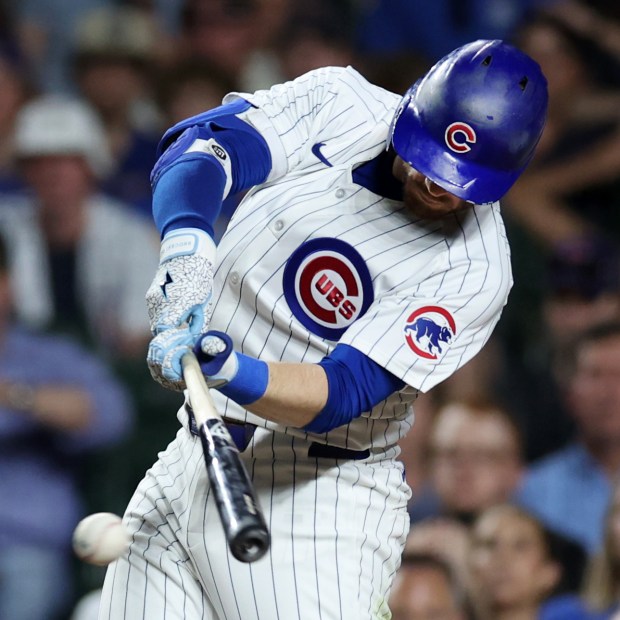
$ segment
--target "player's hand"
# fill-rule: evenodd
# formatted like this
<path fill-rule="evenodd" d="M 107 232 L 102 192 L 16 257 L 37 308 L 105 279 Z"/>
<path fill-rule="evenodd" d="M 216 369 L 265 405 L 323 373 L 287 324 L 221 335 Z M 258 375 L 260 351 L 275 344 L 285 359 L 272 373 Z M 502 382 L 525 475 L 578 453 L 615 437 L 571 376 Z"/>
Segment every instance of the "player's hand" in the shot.
<path fill-rule="evenodd" d="M 185 345 L 190 347 L 207 328 L 212 314 L 212 291 L 215 244 L 208 234 L 198 229 L 179 229 L 168 234 L 163 238 L 160 256 L 160 264 L 152 283 L 146 293 L 147 307 L 151 330 L 154 338 L 149 347 L 147 359 L 151 373 L 156 380 L 166 387 L 173 389 L 182 389 L 183 384 L 180 363 L 172 362 L 170 355 L 171 347 L 177 347 L 177 336 L 162 337 L 165 332 L 182 328 L 186 339 Z M 163 364 L 168 364 L 164 373 Z"/>
<path fill-rule="evenodd" d="M 223 332 L 213 330 L 203 334 L 194 345 L 193 350 L 210 387 L 216 388 L 224 386 L 236 377 L 239 369 L 239 363 L 238 358 L 234 350 L 231 338 Z"/>
<path fill-rule="evenodd" d="M 268 387 L 269 379 L 269 367 L 267 363 L 234 350 L 231 338 L 223 332 L 213 330 L 206 333 L 194 344 L 193 349 L 201 369 L 209 387 L 218 389 L 221 393 L 242 406 L 256 402 L 263 397 Z"/>
<path fill-rule="evenodd" d="M 150 343 L 147 356 L 147 364 L 152 377 L 165 388 L 181 392 L 185 387 L 181 360 L 182 356 L 192 348 L 195 338 L 187 328 L 172 328 L 159 333 Z"/>

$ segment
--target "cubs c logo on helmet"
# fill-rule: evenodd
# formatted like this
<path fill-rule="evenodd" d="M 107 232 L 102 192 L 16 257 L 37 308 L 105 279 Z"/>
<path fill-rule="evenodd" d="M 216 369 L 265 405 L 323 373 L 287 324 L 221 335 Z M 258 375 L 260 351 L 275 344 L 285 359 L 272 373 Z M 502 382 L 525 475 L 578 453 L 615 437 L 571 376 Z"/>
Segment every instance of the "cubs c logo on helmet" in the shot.
<path fill-rule="evenodd" d="M 476 143 L 477 137 L 473 128 L 468 124 L 464 122 L 454 122 L 447 127 L 445 133 L 445 141 L 448 147 L 453 151 L 459 153 L 464 153 L 471 150 L 470 144 Z"/>
<path fill-rule="evenodd" d="M 435 360 L 444 352 L 442 345 L 449 345 L 456 332 L 456 325 L 453 317 L 448 311 L 439 306 L 424 306 L 413 312 L 408 318 L 404 330 L 405 341 L 413 352 L 424 359 Z"/>
<path fill-rule="evenodd" d="M 304 243 L 291 255 L 284 269 L 283 284 L 285 298 L 295 317 L 311 332 L 329 340 L 338 340 L 350 325 L 367 311 L 374 298 L 371 277 L 364 260 L 352 246 L 338 239 L 328 238 L 319 238 Z"/>

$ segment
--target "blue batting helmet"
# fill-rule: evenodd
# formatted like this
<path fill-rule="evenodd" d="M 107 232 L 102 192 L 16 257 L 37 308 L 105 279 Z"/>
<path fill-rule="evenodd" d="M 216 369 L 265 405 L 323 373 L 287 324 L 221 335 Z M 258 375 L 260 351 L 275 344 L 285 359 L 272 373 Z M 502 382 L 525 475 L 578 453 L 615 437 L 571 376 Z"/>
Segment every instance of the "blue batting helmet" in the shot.
<path fill-rule="evenodd" d="M 458 48 L 443 58 L 409 89 L 403 98 L 392 123 L 391 140 L 396 153 L 404 160 L 435 183 L 456 196 L 478 204 L 492 202 L 502 197 L 511 187 L 529 163 L 544 127 L 548 98 L 546 80 L 537 63 L 521 51 L 499 40 L 479 40 Z"/>

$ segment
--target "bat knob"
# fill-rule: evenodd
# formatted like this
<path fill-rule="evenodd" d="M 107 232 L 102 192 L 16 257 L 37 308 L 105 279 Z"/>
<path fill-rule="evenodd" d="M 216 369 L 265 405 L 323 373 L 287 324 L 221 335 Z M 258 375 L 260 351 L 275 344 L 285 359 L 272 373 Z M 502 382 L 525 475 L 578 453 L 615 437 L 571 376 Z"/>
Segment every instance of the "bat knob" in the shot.
<path fill-rule="evenodd" d="M 238 532 L 236 536 L 230 541 L 229 547 L 234 557 L 238 560 L 245 563 L 252 563 L 263 557 L 269 548 L 270 544 L 270 536 L 267 529 L 253 524 Z"/>

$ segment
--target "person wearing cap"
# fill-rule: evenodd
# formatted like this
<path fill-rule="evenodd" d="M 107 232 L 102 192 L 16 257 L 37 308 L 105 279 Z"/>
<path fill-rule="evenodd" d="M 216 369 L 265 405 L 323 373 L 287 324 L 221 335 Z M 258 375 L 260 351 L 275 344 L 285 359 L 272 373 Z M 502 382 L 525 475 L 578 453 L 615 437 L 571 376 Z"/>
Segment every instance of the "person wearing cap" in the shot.
<path fill-rule="evenodd" d="M 153 226 L 132 211 L 130 207 L 99 192 L 98 183 L 108 172 L 113 163 L 103 129 L 96 113 L 83 101 L 55 95 L 46 95 L 32 101 L 21 109 L 16 121 L 15 152 L 18 167 L 29 190 L 27 194 L 5 197 L 0 203 L 0 229 L 6 231 L 12 265 L 17 316 L 28 326 L 68 331 L 109 356 L 122 358 L 142 357 L 150 331 L 145 317 L 143 295 L 157 261 L 157 239 Z"/>

